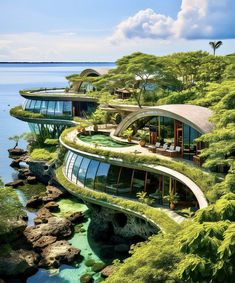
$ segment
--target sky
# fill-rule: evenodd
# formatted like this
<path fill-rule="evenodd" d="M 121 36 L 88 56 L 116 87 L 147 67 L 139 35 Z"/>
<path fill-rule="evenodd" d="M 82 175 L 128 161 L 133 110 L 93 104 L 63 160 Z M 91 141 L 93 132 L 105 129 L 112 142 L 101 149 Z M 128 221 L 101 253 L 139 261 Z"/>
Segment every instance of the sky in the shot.
<path fill-rule="evenodd" d="M 235 52 L 235 0 L 42 0 L 38 1 L 26 0 L 0 0 L 0 61 L 107 61 L 114 61 L 123 56 L 138 51 L 161 56 L 175 52 L 202 50 L 213 52 L 208 42 L 222 40 L 223 44 L 217 51 L 218 56 Z"/>

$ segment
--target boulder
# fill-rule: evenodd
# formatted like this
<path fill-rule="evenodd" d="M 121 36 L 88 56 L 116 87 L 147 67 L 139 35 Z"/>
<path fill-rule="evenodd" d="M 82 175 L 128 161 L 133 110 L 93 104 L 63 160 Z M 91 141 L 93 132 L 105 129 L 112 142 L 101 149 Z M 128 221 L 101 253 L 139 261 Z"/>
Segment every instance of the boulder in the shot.
<path fill-rule="evenodd" d="M 80 250 L 71 246 L 67 241 L 63 240 L 62 241 L 58 241 L 51 244 L 44 248 L 41 254 L 42 258 L 43 259 L 39 262 L 39 266 L 46 267 L 52 267 L 56 268 L 60 266 L 60 264 L 64 263 L 65 264 L 73 262 L 75 259 L 79 258 L 80 254 Z"/>
<path fill-rule="evenodd" d="M 43 236 L 54 236 L 58 238 L 58 239 L 62 239 L 71 235 L 72 233 L 72 224 L 69 220 L 61 218 L 53 217 L 49 217 L 47 223 L 40 224 L 32 227 L 27 227 L 24 232 L 24 234 L 29 242 L 33 243 L 39 239 Z"/>
<path fill-rule="evenodd" d="M 20 162 L 22 162 L 22 159 L 20 158 L 18 159 L 16 159 L 11 162 L 10 166 L 14 168 L 20 168 Z"/>
<path fill-rule="evenodd" d="M 12 186 L 13 188 L 17 188 L 16 187 L 24 185 L 24 184 L 23 180 L 15 180 L 17 181 L 10 182 L 5 184 L 5 186 Z"/>
<path fill-rule="evenodd" d="M 8 253 L 3 255 L 0 255 L 0 276 L 9 277 L 7 276 L 16 277 L 23 275 L 32 273 L 32 272 L 37 270 L 37 266 L 36 265 L 38 261 L 39 257 L 34 251 L 30 251 L 21 249 L 17 250 L 12 250 Z"/>
<path fill-rule="evenodd" d="M 26 179 L 27 183 L 29 184 L 33 184 L 37 183 L 37 178 L 34 176 L 28 176 Z"/>
<path fill-rule="evenodd" d="M 56 242 L 57 238 L 53 236 L 42 236 L 42 237 L 33 243 L 33 248 L 38 249 L 39 249 L 39 250 L 44 248 L 49 245 L 55 242 Z"/>
<path fill-rule="evenodd" d="M 30 172 L 28 168 L 22 168 L 18 169 L 19 174 L 18 172 L 18 178 L 21 179 L 26 179 L 27 176 L 30 175 Z"/>
<path fill-rule="evenodd" d="M 104 268 L 106 265 L 102 262 L 96 262 L 92 267 L 92 271 L 98 273 L 96 272 L 100 272 L 103 268 L 104 270 Z"/>
<path fill-rule="evenodd" d="M 44 205 L 44 209 L 45 208 L 52 212 L 57 212 L 61 209 L 59 209 L 59 204 L 57 202 L 53 201 L 47 203 Z"/>
<path fill-rule="evenodd" d="M 48 186 L 46 187 L 47 191 L 46 192 L 46 196 L 45 196 L 42 198 L 43 202 L 48 202 L 56 200 L 62 197 L 64 194 L 61 190 L 53 186 Z"/>
<path fill-rule="evenodd" d="M 8 149 L 9 155 L 12 156 L 21 156 L 27 154 L 27 151 L 23 150 L 25 149 L 17 148 L 11 148 L 13 149 Z"/>
<path fill-rule="evenodd" d="M 90 283 L 94 281 L 92 275 L 93 274 L 86 273 L 81 276 L 80 277 L 80 282 L 83 283 Z"/>
<path fill-rule="evenodd" d="M 36 218 L 35 217 L 34 222 L 36 225 L 44 223 L 47 223 L 49 218 L 54 216 L 51 213 L 47 208 L 44 207 L 38 210 Z"/>
<path fill-rule="evenodd" d="M 110 276 L 110 275 L 114 273 L 115 269 L 116 268 L 112 265 L 109 265 L 107 266 L 101 270 L 101 273 L 102 277 L 106 278 Z"/>
<path fill-rule="evenodd" d="M 66 217 L 66 218 L 72 222 L 72 223 L 77 224 L 78 224 L 84 221 L 84 214 L 81 212 L 75 212 L 73 213 Z"/>
<path fill-rule="evenodd" d="M 34 195 L 36 196 L 32 196 L 28 201 L 26 205 L 26 207 L 33 208 L 37 208 L 42 205 L 42 197 L 38 195 Z"/>

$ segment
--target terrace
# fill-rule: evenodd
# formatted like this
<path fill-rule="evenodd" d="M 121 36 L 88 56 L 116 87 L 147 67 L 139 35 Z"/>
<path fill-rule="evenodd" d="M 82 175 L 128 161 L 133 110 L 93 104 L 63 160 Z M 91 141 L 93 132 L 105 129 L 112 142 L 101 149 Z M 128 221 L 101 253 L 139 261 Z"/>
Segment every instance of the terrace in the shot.
<path fill-rule="evenodd" d="M 195 208 L 208 206 L 203 191 L 204 189 L 200 180 L 203 174 L 207 180 L 207 173 L 200 170 L 190 161 L 182 162 L 182 158 L 174 158 L 151 152 L 148 147 L 143 147 L 135 142 L 129 144 L 126 139 L 118 138 L 118 142 L 122 142 L 122 146 L 109 146 L 92 141 L 92 137 L 98 134 L 88 130 L 85 135 L 82 133 L 78 133 L 77 129 L 69 129 L 63 133 L 60 140 L 63 145 L 76 155 L 77 154 L 84 156 L 90 160 L 91 164 L 89 168 L 95 174 L 97 169 L 94 168 L 92 160 L 96 161 L 98 167 L 98 160 L 105 161 L 108 166 L 112 166 L 109 171 L 109 181 L 104 187 L 95 189 L 111 194 L 117 195 L 121 197 L 135 199 L 138 192 L 146 192 L 148 196 L 154 200 L 155 205 L 163 204 L 162 200 L 171 191 L 180 195 L 181 199 L 178 203 L 178 207 L 193 207 Z M 115 177 L 111 178 L 111 171 L 115 171 Z M 84 140 L 83 136 L 90 137 L 90 140 Z M 67 171 L 67 175 L 72 175 L 71 171 Z M 164 206 L 168 206 L 168 202 L 164 202 Z M 101 181 L 102 187 L 105 182 Z M 77 182 L 74 178 L 70 180 Z M 195 179 L 194 173 L 198 176 Z M 76 161 L 71 158 L 71 162 Z M 74 165 L 72 163 L 70 170 Z M 115 129 L 110 132 L 114 133 Z M 110 139 L 110 136 L 105 136 Z M 111 131 L 106 130 L 107 133 Z M 66 162 L 69 160 L 67 157 Z"/>

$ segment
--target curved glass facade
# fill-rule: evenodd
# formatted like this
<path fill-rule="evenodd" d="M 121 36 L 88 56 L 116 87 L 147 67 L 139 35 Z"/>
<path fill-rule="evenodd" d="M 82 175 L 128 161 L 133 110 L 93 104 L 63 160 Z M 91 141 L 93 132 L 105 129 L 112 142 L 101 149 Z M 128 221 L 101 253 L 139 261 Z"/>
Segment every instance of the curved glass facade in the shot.
<path fill-rule="evenodd" d="M 71 117 L 72 115 L 72 102 L 70 101 L 53 101 L 33 100 L 27 99 L 24 104 L 23 109 L 27 111 L 30 111 L 36 113 L 40 113 L 44 115 L 53 116 L 67 116 Z"/>
<path fill-rule="evenodd" d="M 41 136 L 44 140 L 47 138 L 59 138 L 62 132 L 68 127 L 67 125 L 57 124 L 53 124 L 35 123 L 28 123 L 30 130 L 36 135 L 37 135 Z"/>
<path fill-rule="evenodd" d="M 70 181 L 80 186 L 82 186 L 112 194 L 123 195 L 130 197 L 136 197 L 136 192 L 146 191 L 149 196 L 158 196 L 159 200 L 164 203 L 163 197 L 169 194 L 169 191 L 172 190 L 179 194 L 181 203 L 183 207 L 192 206 L 198 207 L 196 199 L 192 192 L 182 183 L 168 176 L 164 176 L 159 174 L 131 168 L 115 165 L 81 156 L 69 150 L 65 158 L 64 167 L 64 174 Z M 165 203 L 167 206 L 168 202 Z"/>

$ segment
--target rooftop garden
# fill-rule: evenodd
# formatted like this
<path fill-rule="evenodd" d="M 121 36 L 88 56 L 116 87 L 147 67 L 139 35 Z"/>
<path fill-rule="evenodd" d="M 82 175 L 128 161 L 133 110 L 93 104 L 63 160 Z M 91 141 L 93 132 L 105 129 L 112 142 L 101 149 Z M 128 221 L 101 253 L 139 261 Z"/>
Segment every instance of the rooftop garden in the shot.
<path fill-rule="evenodd" d="M 142 166 L 143 164 L 154 165 L 161 165 L 175 170 L 187 176 L 195 182 L 202 190 L 207 196 L 210 201 L 214 201 L 210 197 L 211 191 L 217 180 L 216 175 L 207 173 L 201 169 L 182 161 L 176 160 L 164 159 L 159 157 L 155 154 L 151 155 L 142 154 L 140 155 L 132 153 L 120 152 L 121 151 L 116 152 L 105 148 L 93 147 L 95 146 L 89 144 L 85 145 L 75 142 L 69 138 L 68 139 L 68 134 L 72 131 L 76 130 L 76 128 L 65 129 L 60 138 L 63 143 L 68 146 L 86 153 L 95 154 L 102 157 L 106 157 L 108 162 L 109 158 L 122 159 L 127 164 L 133 164 Z"/>
<path fill-rule="evenodd" d="M 39 119 L 51 119 L 68 120 L 73 120 L 73 117 L 65 115 L 57 115 L 59 116 L 53 115 L 47 115 L 40 113 L 36 113 L 29 111 L 23 109 L 22 106 L 16 106 L 10 110 L 10 114 L 14 117 L 18 118 L 22 118 Z"/>

